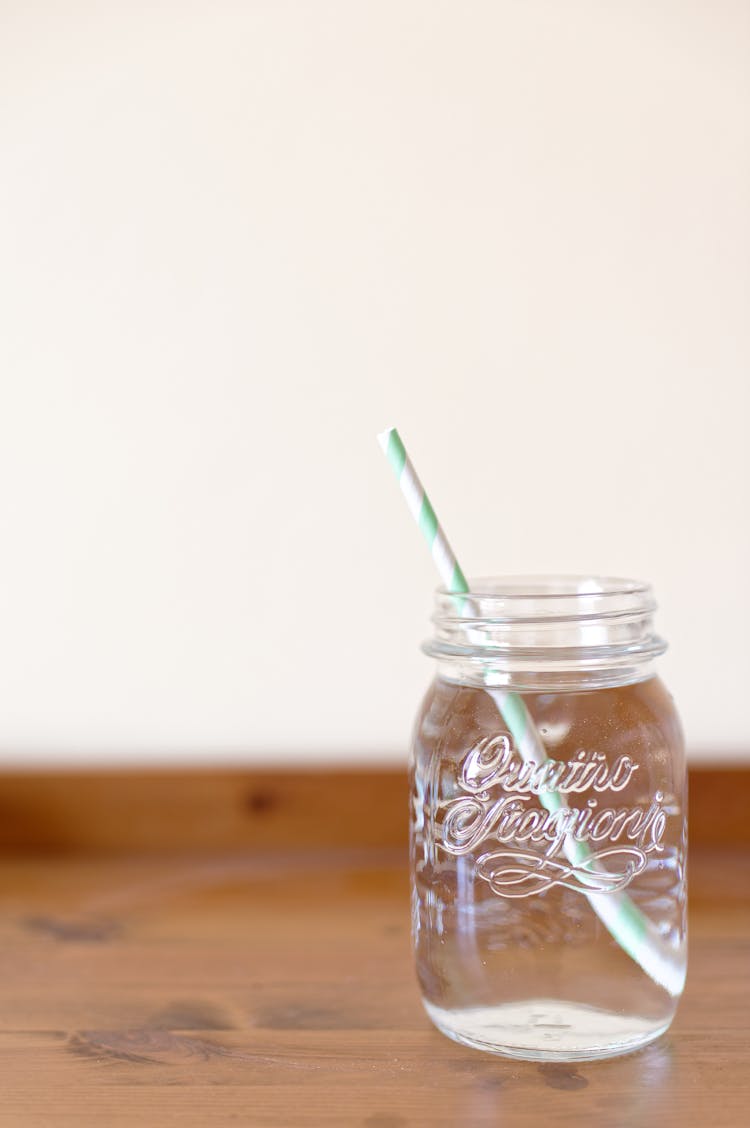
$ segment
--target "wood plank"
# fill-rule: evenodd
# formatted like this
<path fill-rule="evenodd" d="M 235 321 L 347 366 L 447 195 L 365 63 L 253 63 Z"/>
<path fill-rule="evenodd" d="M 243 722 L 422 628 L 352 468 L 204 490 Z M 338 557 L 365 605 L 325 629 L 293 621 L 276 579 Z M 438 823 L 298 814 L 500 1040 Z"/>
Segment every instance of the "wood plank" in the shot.
<path fill-rule="evenodd" d="M 718 846 L 731 846 L 737 844 L 750 844 L 750 819 L 748 815 L 748 802 L 750 798 L 750 766 L 738 765 L 730 767 L 697 767 L 689 771 L 689 831 L 691 840 L 698 844 L 708 844 Z"/>
<path fill-rule="evenodd" d="M 407 785 L 405 769 L 320 770 L 304 769 L 80 771 L 10 772 L 0 773 L 0 850 L 7 852 L 49 852 L 58 854 L 252 850 L 275 851 L 309 846 L 317 848 L 404 848 L 407 840 Z M 750 767 L 715 769 L 699 767 L 690 770 L 690 839 L 696 845 L 728 845 L 750 843 L 750 821 L 746 814 L 750 785 Z"/>
<path fill-rule="evenodd" d="M 324 849 L 263 856 L 251 853 L 131 857 L 5 858 L 0 864 L 0 942 L 4 1002 L 0 1012 L 0 1063 L 3 1079 L 0 1126 L 29 1128 L 249 1126 L 261 1128 L 460 1128 L 601 1125 L 634 1128 L 739 1128 L 747 1123 L 750 1089 L 747 1061 L 750 950 L 749 855 L 737 849 L 694 850 L 691 963 L 687 993 L 670 1034 L 635 1055 L 597 1064 L 543 1065 L 507 1061 L 454 1045 L 431 1027 L 418 1000 L 410 952 L 407 874 L 401 851 Z"/>
<path fill-rule="evenodd" d="M 247 770 L 174 770 L 134 771 L 75 771 L 3 774 L 0 778 L 0 848 L 6 851 L 107 852 L 258 849 L 271 850 L 294 848 L 310 842 L 319 847 L 362 846 L 403 846 L 406 841 L 407 785 L 405 771 Z"/>

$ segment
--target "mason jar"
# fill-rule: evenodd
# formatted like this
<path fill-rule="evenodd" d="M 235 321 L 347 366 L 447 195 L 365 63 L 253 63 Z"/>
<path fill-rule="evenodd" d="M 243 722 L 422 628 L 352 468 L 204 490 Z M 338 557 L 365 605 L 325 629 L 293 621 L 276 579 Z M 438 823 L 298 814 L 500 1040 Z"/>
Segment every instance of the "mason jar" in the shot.
<path fill-rule="evenodd" d="M 531 1060 L 584 1060 L 611 1056 L 637 1049 L 663 1033 L 670 1024 L 684 985 L 686 966 L 686 771 L 681 728 L 672 698 L 652 668 L 666 645 L 654 632 L 652 588 L 641 582 L 601 577 L 547 576 L 496 578 L 472 582 L 466 595 L 437 591 L 433 637 L 423 649 L 437 660 L 437 673 L 417 715 L 411 759 L 411 856 L 413 943 L 424 1006 L 435 1025 L 449 1037 L 479 1049 Z"/>

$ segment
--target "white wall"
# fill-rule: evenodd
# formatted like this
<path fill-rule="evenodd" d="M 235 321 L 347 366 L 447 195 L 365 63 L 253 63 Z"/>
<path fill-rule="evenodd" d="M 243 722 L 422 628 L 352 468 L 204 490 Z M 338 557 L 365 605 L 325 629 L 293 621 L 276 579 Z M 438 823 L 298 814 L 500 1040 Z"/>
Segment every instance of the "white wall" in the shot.
<path fill-rule="evenodd" d="M 113 3 L 7 0 L 0 9 L 0 372 L 0 752 L 7 763 L 56 759 L 402 757 L 416 701 L 431 671 L 417 646 L 427 633 L 435 575 L 374 440 L 377 430 L 398 422 L 468 572 L 594 570 L 652 578 L 661 601 L 660 627 L 673 646 L 661 666 L 679 701 L 692 750 L 737 755 L 750 747 L 747 706 L 749 582 L 750 6 L 743 0 L 515 0 L 462 3 L 427 0 L 285 0 Z"/>

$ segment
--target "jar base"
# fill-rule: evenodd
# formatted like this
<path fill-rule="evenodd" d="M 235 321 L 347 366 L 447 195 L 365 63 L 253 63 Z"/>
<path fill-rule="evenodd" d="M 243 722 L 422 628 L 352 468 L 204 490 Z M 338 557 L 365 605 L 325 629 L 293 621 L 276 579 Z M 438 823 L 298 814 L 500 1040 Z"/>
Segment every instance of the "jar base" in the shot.
<path fill-rule="evenodd" d="M 511 1058 L 539 1062 L 568 1062 L 606 1059 L 638 1050 L 657 1038 L 667 1030 L 672 1019 L 655 1025 L 654 1020 L 635 1015 L 623 1015 L 583 1005 L 547 999 L 535 999 L 498 1006 L 445 1010 L 423 1000 L 428 1016 L 439 1030 L 454 1041 L 482 1051 Z"/>

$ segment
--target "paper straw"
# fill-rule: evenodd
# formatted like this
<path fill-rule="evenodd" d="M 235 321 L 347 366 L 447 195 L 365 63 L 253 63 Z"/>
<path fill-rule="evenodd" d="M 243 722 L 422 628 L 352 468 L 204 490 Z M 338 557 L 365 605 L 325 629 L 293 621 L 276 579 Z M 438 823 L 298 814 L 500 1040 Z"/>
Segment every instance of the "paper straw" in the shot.
<path fill-rule="evenodd" d="M 624 892 L 599 893 L 585 892 L 586 897 L 602 923 L 622 949 L 658 984 L 674 996 L 680 995 L 684 985 L 684 971 L 676 965 L 673 951 L 656 927 L 638 908 Z M 377 437 L 395 474 L 408 505 L 427 542 L 439 574 L 447 590 L 457 594 L 469 595 L 469 585 L 430 502 L 396 428 L 388 428 Z M 487 686 L 486 690 L 492 697 L 524 761 L 540 765 L 548 759 L 543 742 L 534 725 L 522 697 L 516 693 Z M 563 843 L 564 852 L 571 863 L 580 867 L 590 859 L 590 851 L 586 845 L 567 835 Z M 540 803 L 550 812 L 568 806 L 565 797 L 554 791 L 539 794 Z M 591 876 L 594 881 L 596 869 L 591 867 Z"/>
<path fill-rule="evenodd" d="M 415 470 L 396 428 L 390 428 L 380 434 L 378 439 L 398 480 L 408 506 L 427 542 L 437 569 L 448 591 L 460 593 L 468 592 L 468 584 Z"/>

